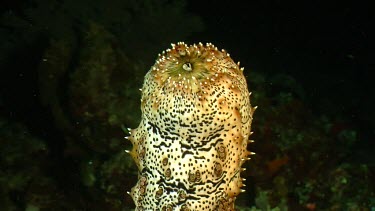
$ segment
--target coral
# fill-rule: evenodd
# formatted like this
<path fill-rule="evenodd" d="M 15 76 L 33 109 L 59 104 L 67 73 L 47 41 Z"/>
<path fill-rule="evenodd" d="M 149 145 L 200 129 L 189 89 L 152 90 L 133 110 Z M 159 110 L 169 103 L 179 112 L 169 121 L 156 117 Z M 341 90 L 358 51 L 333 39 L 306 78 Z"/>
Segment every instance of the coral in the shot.
<path fill-rule="evenodd" d="M 257 191 L 255 203 L 247 203 L 255 209 L 282 209 L 283 205 L 290 210 L 368 210 L 373 207 L 374 202 L 368 199 L 374 196 L 373 180 L 374 170 L 373 160 L 368 154 L 361 155 L 358 150 L 360 141 L 359 132 L 343 115 L 321 114 L 312 109 L 311 105 L 306 102 L 307 93 L 288 76 L 268 76 L 254 72 L 249 79 L 254 91 L 251 101 L 266 109 L 259 109 L 254 124 L 254 138 L 258 141 L 251 147 L 258 154 L 245 166 L 253 171 L 246 171 L 244 176 L 252 181 Z M 272 86 L 265 86 L 265 84 L 272 84 Z"/>
<path fill-rule="evenodd" d="M 154 65 L 146 75 L 143 83 L 141 104 L 142 118 L 138 128 L 130 130 L 130 134 L 128 138 L 134 146 L 130 152 L 139 169 L 139 180 L 130 193 L 138 210 L 210 210 L 215 211 L 234 210 L 234 203 L 237 195 L 242 191 L 243 181 L 239 174 L 245 169 L 241 167 L 251 153 L 247 149 L 250 133 L 252 118 L 255 108 L 250 105 L 249 94 L 242 68 L 236 65 L 225 50 L 220 51 L 211 44 L 187 45 L 181 42 L 160 54 Z"/>
<path fill-rule="evenodd" d="M 79 54 L 77 68 L 70 74 L 68 98 L 70 103 L 69 108 L 71 114 L 79 124 L 74 127 L 76 131 L 78 127 L 85 139 L 88 145 L 98 151 L 103 151 L 111 150 L 108 138 L 118 129 L 122 122 L 129 124 L 137 120 L 137 112 L 127 112 L 133 109 L 140 104 L 133 99 L 136 95 L 130 93 L 139 91 L 129 87 L 136 87 L 135 83 L 139 77 L 137 71 L 131 71 L 135 67 L 125 55 L 121 49 L 117 48 L 117 39 L 100 25 L 91 22 L 82 43 L 83 48 Z M 133 77 L 133 81 L 127 80 Z"/>
<path fill-rule="evenodd" d="M 36 183 L 47 183 L 51 180 L 44 174 L 44 167 L 48 165 L 47 157 L 49 152 L 45 141 L 34 137 L 24 125 L 10 122 L 0 117 L 0 164 L 1 168 L 0 173 L 0 184 L 1 188 L 0 193 L 0 202 L 3 210 L 19 210 L 26 204 L 32 204 L 36 206 L 41 207 L 52 202 L 56 197 L 52 195 L 45 198 L 45 201 L 40 201 L 36 200 L 36 197 L 29 197 L 38 195 L 42 193 L 35 186 Z M 26 200 L 22 202 L 18 201 L 23 198 Z M 47 195 L 45 191 L 44 193 L 45 197 Z M 46 185 L 50 187 L 54 186 Z"/>

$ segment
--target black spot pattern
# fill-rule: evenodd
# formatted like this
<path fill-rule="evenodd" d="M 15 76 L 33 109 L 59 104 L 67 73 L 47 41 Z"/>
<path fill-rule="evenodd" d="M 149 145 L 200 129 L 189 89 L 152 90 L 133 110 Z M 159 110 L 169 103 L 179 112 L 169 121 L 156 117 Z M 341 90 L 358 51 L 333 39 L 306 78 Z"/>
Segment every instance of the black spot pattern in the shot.
<path fill-rule="evenodd" d="M 142 90 L 141 108 L 142 112 L 142 119 L 138 128 L 131 130 L 130 140 L 133 144 L 131 154 L 139 168 L 139 180 L 130 193 L 133 198 L 138 210 L 172 210 L 191 211 L 195 210 L 220 211 L 234 210 L 235 197 L 241 192 L 242 182 L 240 176 L 241 166 L 251 153 L 246 149 L 251 129 L 252 116 L 255 109 L 250 104 L 249 94 L 243 72 L 224 50 L 220 51 L 211 44 L 187 45 L 181 42 L 160 54 L 155 64 L 146 75 Z"/>

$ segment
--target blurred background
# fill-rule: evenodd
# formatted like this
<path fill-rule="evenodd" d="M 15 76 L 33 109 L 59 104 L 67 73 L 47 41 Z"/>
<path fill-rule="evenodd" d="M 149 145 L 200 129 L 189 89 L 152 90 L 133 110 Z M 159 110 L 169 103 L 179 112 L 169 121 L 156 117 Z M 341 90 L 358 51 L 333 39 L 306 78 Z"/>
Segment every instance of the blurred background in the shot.
<path fill-rule="evenodd" d="M 249 88 L 253 92 L 251 103 L 259 107 L 255 114 L 253 125 L 255 143 L 248 148 L 257 153 L 246 165 L 247 170 L 242 176 L 246 178 L 247 191 L 237 198 L 237 210 L 375 210 L 375 111 L 375 92 L 373 82 L 375 67 L 373 38 L 374 8 L 359 2 L 302 1 L 290 3 L 277 0 L 254 2 L 219 1 L 133 0 L 4 0 L 0 7 L 0 207 L 4 211 L 83 210 L 133 210 L 135 205 L 127 193 L 137 181 L 137 170 L 133 160 L 123 151 L 132 147 L 124 138 L 127 127 L 136 128 L 140 120 L 140 88 L 145 74 L 153 64 L 157 54 L 179 41 L 187 43 L 209 42 L 228 51 L 235 62 L 240 61 L 245 70 Z"/>

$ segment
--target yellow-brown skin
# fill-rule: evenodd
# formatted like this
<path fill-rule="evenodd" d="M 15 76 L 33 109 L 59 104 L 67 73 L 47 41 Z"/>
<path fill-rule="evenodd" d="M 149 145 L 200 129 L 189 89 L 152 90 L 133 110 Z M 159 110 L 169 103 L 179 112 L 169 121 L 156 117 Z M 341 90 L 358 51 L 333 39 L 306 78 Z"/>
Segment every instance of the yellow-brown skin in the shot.
<path fill-rule="evenodd" d="M 132 129 L 128 138 L 133 143 L 133 148 L 130 153 L 139 168 L 139 180 L 129 193 L 133 198 L 138 210 L 165 210 L 198 211 L 202 210 L 213 211 L 229 211 L 234 210 L 235 197 L 242 191 L 241 167 L 251 153 L 246 150 L 250 134 L 252 118 L 255 108 L 250 105 L 249 93 L 243 71 L 230 57 L 224 50 L 220 51 L 210 43 L 206 44 L 190 45 L 181 42 L 161 54 L 152 68 L 146 75 L 142 89 L 142 97 L 141 101 L 142 119 L 138 128 Z"/>

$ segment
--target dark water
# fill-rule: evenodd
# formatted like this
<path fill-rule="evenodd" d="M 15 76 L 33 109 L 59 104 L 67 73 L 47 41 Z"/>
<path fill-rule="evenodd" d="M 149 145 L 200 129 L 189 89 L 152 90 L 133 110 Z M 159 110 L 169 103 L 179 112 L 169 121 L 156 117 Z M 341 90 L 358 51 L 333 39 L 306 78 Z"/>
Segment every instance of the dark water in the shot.
<path fill-rule="evenodd" d="M 227 50 L 235 61 L 241 61 L 250 89 L 253 93 L 252 104 L 259 106 L 253 124 L 255 144 L 249 147 L 258 154 L 246 165 L 247 191 L 238 198 L 239 210 L 276 208 L 292 210 L 375 210 L 374 160 L 375 92 L 373 84 L 374 59 L 374 10 L 367 3 L 353 2 L 309 2 L 289 3 L 278 1 L 251 2 L 246 4 L 233 1 L 188 1 L 184 3 L 180 1 L 50 1 L 44 0 L 10 1 L 1 4 L 0 35 L 0 202 L 6 210 L 129 210 L 134 207 L 132 200 L 126 193 L 136 182 L 136 167 L 123 150 L 131 148 L 131 144 L 123 140 L 124 133 L 121 128 L 136 127 L 140 120 L 139 99 L 143 76 L 154 62 L 157 54 L 179 40 L 187 43 L 208 42 Z"/>

